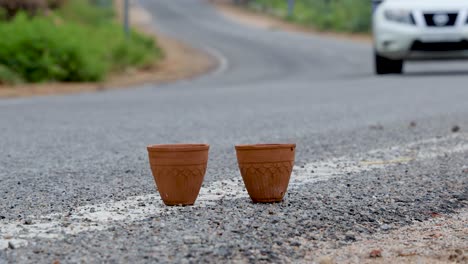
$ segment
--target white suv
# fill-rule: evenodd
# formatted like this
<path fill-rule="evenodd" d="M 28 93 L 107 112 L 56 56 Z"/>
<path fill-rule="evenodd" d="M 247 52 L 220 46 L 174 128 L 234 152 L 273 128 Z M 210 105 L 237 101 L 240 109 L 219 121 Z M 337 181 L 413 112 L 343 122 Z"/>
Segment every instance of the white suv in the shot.
<path fill-rule="evenodd" d="M 374 4 L 380 4 L 374 8 L 373 23 L 375 58 L 375 70 L 377 74 L 402 74 L 404 60 L 451 59 L 468 59 L 468 0 L 373 0 Z"/>

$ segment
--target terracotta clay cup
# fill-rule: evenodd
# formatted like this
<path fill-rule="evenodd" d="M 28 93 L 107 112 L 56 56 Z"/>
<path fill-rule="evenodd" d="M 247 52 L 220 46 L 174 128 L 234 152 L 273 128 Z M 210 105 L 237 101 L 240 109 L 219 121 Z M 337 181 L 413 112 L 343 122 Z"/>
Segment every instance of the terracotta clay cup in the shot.
<path fill-rule="evenodd" d="M 152 172 L 157 188 L 164 203 L 169 206 L 177 205 L 181 205 L 185 206 L 194 204 L 197 198 L 203 182 L 206 171 L 208 159 L 209 145 L 203 144 L 174 144 L 172 145 L 153 145 L 147 147 Z"/>
<path fill-rule="evenodd" d="M 254 203 L 266 203 L 281 202 L 286 193 L 293 167 L 295 158 L 295 154 L 296 144 L 261 144 L 259 145 L 240 145 L 236 146 L 237 157 L 240 170 L 243 180 L 250 197 Z"/>

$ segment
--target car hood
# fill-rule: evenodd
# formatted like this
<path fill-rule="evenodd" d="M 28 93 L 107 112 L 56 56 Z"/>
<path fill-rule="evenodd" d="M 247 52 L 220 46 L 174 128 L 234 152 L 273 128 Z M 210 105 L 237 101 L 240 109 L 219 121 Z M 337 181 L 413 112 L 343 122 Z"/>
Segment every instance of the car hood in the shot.
<path fill-rule="evenodd" d="M 398 8 L 403 8 L 423 10 L 459 10 L 464 9 L 468 10 L 468 0 L 384 0 L 383 5 L 387 7 Z"/>

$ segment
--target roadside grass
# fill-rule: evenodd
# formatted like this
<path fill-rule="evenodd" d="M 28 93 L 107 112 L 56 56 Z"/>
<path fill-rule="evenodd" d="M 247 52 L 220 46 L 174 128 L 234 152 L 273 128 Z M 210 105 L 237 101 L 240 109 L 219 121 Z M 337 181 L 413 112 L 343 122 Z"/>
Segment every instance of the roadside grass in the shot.
<path fill-rule="evenodd" d="M 94 6 L 90 0 L 68 0 L 64 6 L 54 11 L 50 11 L 48 15 L 30 16 L 25 13 L 19 13 L 13 19 L 0 21 L 0 83 L 13 84 L 28 82 L 94 82 L 104 80 L 109 74 L 134 69 L 149 68 L 163 57 L 163 53 L 153 38 L 133 31 L 126 37 L 120 25 L 117 23 L 112 5 L 104 6 Z"/>
<path fill-rule="evenodd" d="M 251 0 L 248 7 L 257 11 L 271 14 L 280 17 L 289 21 L 313 27 L 319 30 L 326 31 L 330 31 L 357 33 L 363 33 L 370 32 L 371 24 L 371 0 L 296 0 L 294 12 L 293 16 L 288 16 L 287 0 Z"/>

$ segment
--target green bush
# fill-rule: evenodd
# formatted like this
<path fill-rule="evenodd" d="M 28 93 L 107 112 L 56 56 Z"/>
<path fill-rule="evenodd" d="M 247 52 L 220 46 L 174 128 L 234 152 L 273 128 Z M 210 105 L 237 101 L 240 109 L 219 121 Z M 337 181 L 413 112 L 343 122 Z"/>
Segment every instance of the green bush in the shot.
<path fill-rule="evenodd" d="M 52 19 L 41 17 L 29 18 L 23 14 L 19 14 L 11 22 L 0 24 L 0 36 L 9 36 L 0 42 L 0 64 L 4 65 L 21 76 L 25 80 L 29 82 L 56 81 L 97 81 L 103 79 L 108 66 L 100 55 L 103 51 L 97 43 L 95 38 L 91 37 L 92 32 L 75 24 L 65 23 L 59 25 L 53 24 Z"/>
<path fill-rule="evenodd" d="M 350 32 L 369 32 L 371 25 L 371 0 L 296 0 L 296 4 L 293 17 L 288 17 L 287 10 L 287 0 L 252 0 L 249 5 L 255 9 L 277 15 L 289 20 L 314 27 L 321 30 L 330 30 Z"/>
<path fill-rule="evenodd" d="M 0 23 L 0 35 L 2 39 L 0 43 L 0 82 L 14 82 L 11 80 L 22 80 L 29 82 L 61 81 L 68 82 L 97 81 L 103 80 L 109 72 L 125 70 L 130 67 L 148 67 L 163 55 L 152 38 L 133 32 L 126 38 L 120 25 L 116 24 L 110 14 L 105 20 L 101 16 L 104 11 L 94 7 L 81 0 L 75 0 L 67 2 L 78 8 L 75 9 L 67 5 L 56 15 L 29 17 L 25 14 L 19 14 L 9 21 Z M 75 18 L 65 16 L 69 9 L 77 11 Z M 13 79 L 8 76 L 15 76 Z"/>
<path fill-rule="evenodd" d="M 154 58 L 154 56 L 148 56 L 148 51 L 152 45 L 153 47 L 155 42 L 151 39 L 144 39 L 137 35 L 134 33 L 132 37 L 134 44 L 129 44 L 128 42 L 124 41 L 119 42 L 115 47 L 112 52 L 112 58 L 114 70 L 120 70 L 124 69 L 128 65 L 132 65 L 138 67 L 144 67 L 151 64 L 151 62 Z M 147 43 L 154 43 L 150 45 Z"/>

